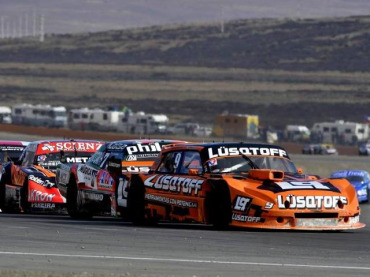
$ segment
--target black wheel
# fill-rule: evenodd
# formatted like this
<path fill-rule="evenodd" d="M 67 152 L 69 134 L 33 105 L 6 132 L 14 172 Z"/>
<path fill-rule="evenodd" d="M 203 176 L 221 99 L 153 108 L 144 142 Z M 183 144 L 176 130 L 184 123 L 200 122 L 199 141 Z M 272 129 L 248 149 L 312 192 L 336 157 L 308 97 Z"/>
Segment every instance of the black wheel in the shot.
<path fill-rule="evenodd" d="M 129 219 L 136 225 L 142 225 L 146 223 L 147 223 L 145 219 L 145 189 L 144 184 L 141 183 L 143 182 L 131 182 L 131 184 L 128 193 L 127 208 Z"/>
<path fill-rule="evenodd" d="M 231 205 L 230 192 L 228 187 L 225 182 L 215 182 L 211 184 L 212 189 L 207 198 L 207 205 L 206 205 L 208 212 L 209 223 L 210 223 L 217 229 L 226 229 L 231 221 Z"/>
<path fill-rule="evenodd" d="M 23 213 L 28 213 L 30 212 L 30 208 L 31 206 L 29 201 L 28 200 L 28 178 L 23 185 L 23 186 L 20 190 L 20 205 L 21 211 L 25 212 Z"/>
<path fill-rule="evenodd" d="M 81 193 L 78 189 L 75 180 L 71 178 L 70 182 L 67 186 L 66 200 L 67 204 L 67 211 L 71 218 L 78 219 L 85 219 L 90 218 L 93 216 L 91 212 L 84 210 L 81 204 Z"/>

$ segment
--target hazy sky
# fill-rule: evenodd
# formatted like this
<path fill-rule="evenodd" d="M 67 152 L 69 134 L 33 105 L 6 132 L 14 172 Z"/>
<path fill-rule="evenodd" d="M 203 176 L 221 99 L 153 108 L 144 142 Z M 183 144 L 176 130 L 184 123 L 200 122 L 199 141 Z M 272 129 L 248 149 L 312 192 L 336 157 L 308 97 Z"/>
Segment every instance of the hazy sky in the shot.
<path fill-rule="evenodd" d="M 114 29 L 178 23 L 201 22 L 211 22 L 215 21 L 244 18 L 309 18 L 358 15 L 370 15 L 370 0 L 0 0 L 1 31 L 15 32 L 32 33 L 34 13 L 36 17 L 35 24 L 39 26 L 39 16 L 44 15 L 46 33 L 62 33 L 93 32 Z"/>

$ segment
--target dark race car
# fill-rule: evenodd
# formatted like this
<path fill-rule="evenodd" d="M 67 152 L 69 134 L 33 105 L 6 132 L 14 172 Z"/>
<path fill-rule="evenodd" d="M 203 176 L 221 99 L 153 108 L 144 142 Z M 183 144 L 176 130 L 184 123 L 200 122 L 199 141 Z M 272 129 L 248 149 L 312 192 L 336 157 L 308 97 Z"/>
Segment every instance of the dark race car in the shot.
<path fill-rule="evenodd" d="M 211 143 L 207 144 L 189 144 L 177 145 L 163 149 L 160 157 L 149 173 L 144 174 L 128 175 L 120 183 L 123 189 L 118 186 L 118 195 L 124 196 L 121 202 L 125 207 L 129 217 L 134 223 L 154 222 L 161 220 L 186 223 L 190 222 L 208 224 L 223 228 L 227 226 L 274 229 L 321 230 L 338 230 L 362 228 L 366 225 L 359 222 L 360 209 L 355 190 L 347 180 L 331 179 L 317 179 L 310 176 L 301 174 L 301 170 L 297 170 L 284 149 L 274 145 L 243 143 Z"/>
<path fill-rule="evenodd" d="M 20 141 L 0 141 L 0 164 L 10 161 L 15 161 L 19 159 L 23 151 L 29 143 L 30 142 Z"/>
<path fill-rule="evenodd" d="M 183 143 L 183 141 L 161 140 L 123 140 L 105 143 L 85 164 L 73 164 L 69 167 L 61 166 L 58 170 L 58 174 L 57 185 L 62 197 L 66 199 L 68 213 L 73 218 L 86 218 L 91 217 L 95 214 L 110 214 L 114 216 L 121 211 L 117 206 L 117 202 L 120 206 L 126 193 L 123 181 L 125 174 L 130 173 L 148 172 L 154 161 L 158 156 L 163 147 L 170 144 Z M 115 195 L 117 185 L 119 187 L 120 195 Z"/>
<path fill-rule="evenodd" d="M 60 193 L 55 183 L 55 173 L 57 166 L 63 162 L 83 161 L 88 159 L 103 143 L 98 141 L 82 140 L 47 140 L 45 141 L 39 141 L 31 142 L 26 148 L 18 161 L 9 163 L 4 166 L 3 172 L 0 182 L 0 208 L 4 211 L 9 211 L 13 212 L 22 211 L 27 212 L 39 210 L 55 210 L 64 207 L 65 199 Z"/>
<path fill-rule="evenodd" d="M 0 180 L 3 170 L 3 164 L 13 161 L 17 161 L 20 157 L 23 151 L 29 143 L 30 142 L 21 141 L 17 141 L 3 140 L 5 141 L 0 141 Z"/>

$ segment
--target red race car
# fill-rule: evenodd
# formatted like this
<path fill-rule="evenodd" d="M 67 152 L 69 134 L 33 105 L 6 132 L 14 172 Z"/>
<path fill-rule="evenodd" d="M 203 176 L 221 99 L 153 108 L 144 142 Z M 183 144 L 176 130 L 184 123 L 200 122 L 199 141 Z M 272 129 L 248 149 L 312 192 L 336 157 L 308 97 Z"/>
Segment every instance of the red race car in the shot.
<path fill-rule="evenodd" d="M 39 141 L 31 142 L 26 148 L 18 161 L 9 163 L 4 166 L 0 182 L 0 208 L 4 211 L 10 211 L 14 212 L 19 211 L 29 212 L 39 210 L 55 210 L 64 206 L 66 201 L 59 191 L 55 183 L 55 173 L 57 166 L 63 162 L 81 161 L 82 162 L 88 159 L 92 154 L 96 152 L 103 143 L 98 141 L 80 140 L 48 140 L 46 141 Z"/>

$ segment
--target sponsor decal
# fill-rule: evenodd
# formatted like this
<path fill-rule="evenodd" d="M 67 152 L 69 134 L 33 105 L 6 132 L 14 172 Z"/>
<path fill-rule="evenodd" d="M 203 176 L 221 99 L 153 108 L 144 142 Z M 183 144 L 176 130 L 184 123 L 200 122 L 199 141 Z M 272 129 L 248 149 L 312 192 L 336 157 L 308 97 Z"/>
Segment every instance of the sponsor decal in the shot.
<path fill-rule="evenodd" d="M 88 157 L 67 157 L 66 160 L 67 163 L 86 163 L 88 159 Z"/>
<path fill-rule="evenodd" d="M 195 202 L 188 201 L 177 199 L 161 196 L 150 194 L 146 194 L 145 197 L 145 199 L 149 200 L 166 204 L 174 205 L 182 207 L 191 208 L 197 208 L 197 203 Z"/>
<path fill-rule="evenodd" d="M 239 196 L 238 195 L 234 201 L 233 205 L 233 209 L 237 211 L 245 212 L 249 207 L 252 202 L 252 198 L 245 197 Z"/>
<path fill-rule="evenodd" d="M 5 151 L 12 152 L 14 151 L 19 152 L 23 151 L 25 147 L 18 146 L 14 146 L 0 145 L 0 151 Z"/>
<path fill-rule="evenodd" d="M 81 191 L 82 193 L 83 198 L 86 199 L 94 201 L 103 201 L 104 195 L 102 194 L 86 192 L 87 191 Z"/>
<path fill-rule="evenodd" d="M 79 171 L 85 175 L 91 176 L 94 177 L 97 175 L 98 171 L 99 170 L 96 170 L 90 167 L 86 166 L 81 166 L 79 169 Z"/>
<path fill-rule="evenodd" d="M 40 148 L 44 151 L 48 151 L 53 152 L 55 148 L 55 147 L 49 144 L 45 144 Z"/>
<path fill-rule="evenodd" d="M 347 205 L 348 201 L 346 197 L 342 196 L 299 196 L 289 195 L 285 198 L 281 195 L 277 195 L 277 204 L 279 209 L 321 209 L 323 208 L 328 209 L 334 209 L 338 205 L 338 201 L 342 201 L 342 204 Z M 286 201 L 289 202 L 288 208 L 286 206 Z"/>
<path fill-rule="evenodd" d="M 257 223 L 264 222 L 264 219 L 260 217 L 244 215 L 239 214 L 235 213 L 233 213 L 232 216 L 232 220 L 242 222 Z"/>
<path fill-rule="evenodd" d="M 128 145 L 126 149 L 128 154 L 129 155 L 146 152 L 160 152 L 161 150 L 161 145 L 157 142 L 156 142 L 152 144 L 144 144 L 146 145 L 140 144 L 129 146 Z"/>
<path fill-rule="evenodd" d="M 288 156 L 285 150 L 276 148 L 258 147 L 221 147 L 219 148 L 209 148 L 208 151 L 209 159 L 225 156 L 246 155 L 248 156 L 252 155 L 259 156 L 257 155 L 268 156 L 275 156 L 288 157 Z"/>
<path fill-rule="evenodd" d="M 99 187 L 104 188 L 111 189 L 113 186 L 114 180 L 107 171 L 103 171 L 99 177 L 98 184 Z"/>
<path fill-rule="evenodd" d="M 32 203 L 31 206 L 33 208 L 51 209 L 54 209 L 56 207 L 54 203 Z"/>
<path fill-rule="evenodd" d="M 30 196 L 29 194 L 29 199 L 30 201 L 45 202 L 52 202 L 54 197 L 56 196 L 55 194 L 51 194 L 44 192 L 39 191 L 37 190 L 31 189 Z"/>
<path fill-rule="evenodd" d="M 179 192 L 191 195 L 194 191 L 194 195 L 197 195 L 200 190 L 202 190 L 202 185 L 205 180 L 191 178 L 187 178 L 178 176 L 164 175 L 157 177 L 159 175 L 154 175 L 145 180 L 144 185 L 151 188 L 164 191 Z"/>
<path fill-rule="evenodd" d="M 51 188 L 51 187 L 55 186 L 55 183 L 54 183 L 47 179 L 46 180 L 42 180 L 42 179 L 33 175 L 30 175 L 29 177 L 29 181 L 30 180 L 34 182 L 45 187 Z"/>
<path fill-rule="evenodd" d="M 141 172 L 145 173 L 149 172 L 150 168 L 151 167 L 144 166 L 140 167 L 136 166 L 126 166 L 128 167 L 123 167 L 122 170 L 124 172 L 137 173 Z"/>
<path fill-rule="evenodd" d="M 137 161 L 137 155 L 128 155 L 127 159 L 125 160 L 130 161 Z"/>
<path fill-rule="evenodd" d="M 65 141 L 67 142 L 46 143 L 41 146 L 41 150 L 45 152 L 57 152 L 62 150 L 65 151 L 70 152 L 74 151 L 89 152 L 95 152 L 101 147 L 102 143 L 90 142 L 83 142 Z"/>
<path fill-rule="evenodd" d="M 63 150 L 66 151 L 80 151 L 84 152 L 86 151 L 91 152 L 95 152 L 99 149 L 102 144 L 103 143 L 87 142 L 58 142 L 54 145 L 56 145 L 56 150 L 59 151 Z"/>
<path fill-rule="evenodd" d="M 274 205 L 274 203 L 268 202 L 266 202 L 265 207 L 265 209 L 272 209 Z"/>

